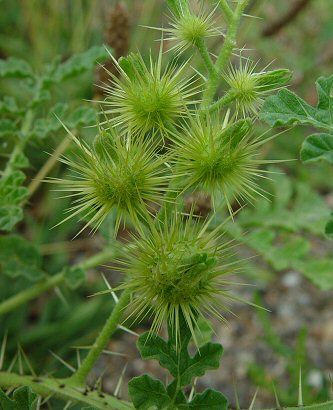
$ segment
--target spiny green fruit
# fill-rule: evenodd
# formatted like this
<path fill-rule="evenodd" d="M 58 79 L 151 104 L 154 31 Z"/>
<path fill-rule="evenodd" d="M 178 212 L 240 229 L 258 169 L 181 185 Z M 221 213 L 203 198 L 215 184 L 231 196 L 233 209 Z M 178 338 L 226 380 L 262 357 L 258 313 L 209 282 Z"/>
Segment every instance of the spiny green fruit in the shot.
<path fill-rule="evenodd" d="M 151 332 L 158 332 L 163 322 L 170 322 L 177 336 L 179 333 L 179 316 L 183 315 L 194 339 L 197 315 L 211 315 L 225 321 L 222 311 L 228 310 L 226 302 L 236 298 L 230 294 L 226 288 L 229 283 L 224 278 L 229 274 L 239 269 L 239 262 L 231 262 L 230 258 L 231 248 L 230 243 L 223 243 L 221 239 L 223 234 L 220 227 L 208 233 L 209 221 L 203 224 L 199 221 L 194 221 L 193 211 L 187 218 L 175 212 L 168 224 L 161 222 L 156 225 L 152 225 L 150 231 L 134 238 L 134 243 L 129 244 L 123 251 L 123 255 L 119 261 L 121 268 L 126 275 L 126 282 L 119 288 L 128 289 L 132 292 L 130 308 L 132 318 L 148 315 L 153 317 Z"/>
<path fill-rule="evenodd" d="M 201 189 L 211 194 L 222 193 L 231 214 L 232 199 L 239 200 L 253 200 L 256 193 L 261 194 L 261 190 L 256 181 L 265 171 L 260 170 L 259 166 L 268 162 L 257 158 L 260 146 L 264 141 L 261 137 L 253 138 L 251 131 L 253 122 L 249 119 L 239 120 L 228 125 L 223 125 L 218 115 L 197 115 L 190 118 L 188 124 L 176 134 L 172 134 L 175 145 L 174 174 L 182 176 L 183 190 L 195 191 Z"/>
<path fill-rule="evenodd" d="M 264 98 L 271 92 L 277 90 L 289 83 L 291 76 L 290 70 L 286 69 L 280 69 L 272 71 L 263 71 L 256 73 L 255 71 L 256 65 L 247 58 L 245 64 L 244 64 L 241 58 L 239 67 L 230 66 L 229 70 L 224 76 L 225 81 L 227 82 L 230 88 L 227 94 L 233 97 L 235 101 L 237 114 L 242 114 L 244 118 L 250 115 L 257 115 L 264 102 Z"/>
<path fill-rule="evenodd" d="M 197 92 L 194 77 L 183 79 L 184 64 L 177 68 L 175 64 L 170 64 L 162 71 L 162 51 L 161 49 L 156 63 L 152 58 L 147 66 L 140 54 L 131 54 L 126 58 L 121 58 L 117 66 L 120 74 L 119 78 L 110 73 L 111 85 L 105 88 L 107 99 L 102 103 L 105 109 L 105 114 L 111 114 L 110 122 L 124 129 L 128 129 L 133 133 L 145 133 L 153 129 L 165 133 L 170 125 L 185 113 L 188 106 L 195 103 L 192 98 Z"/>
<path fill-rule="evenodd" d="M 137 229 L 141 229 L 141 222 L 147 217 L 148 203 L 156 203 L 162 200 L 163 193 L 167 190 L 168 183 L 170 179 L 169 168 L 165 166 L 166 157 L 157 155 L 155 146 L 149 140 L 145 141 L 141 138 L 132 139 L 128 135 L 126 139 L 120 137 L 113 131 L 101 131 L 95 140 L 94 147 L 90 146 L 74 137 L 77 147 L 75 156 L 61 159 L 64 163 L 68 165 L 73 174 L 72 178 L 64 179 L 52 179 L 48 181 L 61 185 L 58 191 L 69 192 L 67 196 L 75 198 L 73 206 L 66 211 L 70 214 L 62 222 L 78 215 L 86 221 L 84 228 L 91 226 L 95 232 L 106 217 L 115 206 L 118 211 L 115 229 L 116 234 L 121 220 L 128 217 Z"/>
<path fill-rule="evenodd" d="M 199 10 L 195 12 L 188 6 L 186 7 L 178 1 L 178 4 L 169 4 L 172 14 L 170 22 L 170 27 L 165 29 L 161 28 L 156 28 L 166 34 L 166 40 L 170 40 L 176 44 L 170 50 L 174 50 L 178 53 L 182 53 L 189 47 L 197 45 L 206 38 L 217 36 L 221 34 L 220 30 L 214 26 L 214 15 L 215 9 L 209 12 L 208 13 L 203 5 Z"/>

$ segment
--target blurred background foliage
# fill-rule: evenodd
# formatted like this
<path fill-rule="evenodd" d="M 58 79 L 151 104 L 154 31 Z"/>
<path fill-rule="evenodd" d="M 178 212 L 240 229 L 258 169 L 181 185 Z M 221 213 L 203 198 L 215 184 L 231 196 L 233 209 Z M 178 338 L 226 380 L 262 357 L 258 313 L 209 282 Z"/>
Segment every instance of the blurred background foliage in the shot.
<path fill-rule="evenodd" d="M 262 304 L 270 303 L 265 297 L 285 274 L 292 271 L 300 273 L 323 292 L 333 290 L 333 245 L 324 235 L 324 226 L 333 208 L 333 168 L 326 162 L 303 165 L 299 159 L 300 145 L 312 129 L 296 127 L 287 130 L 269 143 L 261 155 L 268 158 L 287 160 L 274 169 L 274 183 L 263 181 L 263 188 L 273 195 L 270 201 L 259 200 L 255 206 L 250 205 L 236 217 L 236 223 L 227 225 L 229 235 L 241 239 L 244 255 L 257 256 L 245 271 L 263 293 Z M 114 49 L 114 55 L 118 58 L 130 51 L 139 50 L 145 58 L 149 57 L 150 49 L 158 50 L 160 33 L 143 26 L 167 26 L 167 2 L 160 0 L 125 0 L 120 3 L 109 0 L 0 0 L 0 59 L 4 60 L 13 57 L 27 61 L 35 73 L 42 73 L 56 61 L 65 63 L 78 53 L 84 53 L 92 47 L 105 44 Z M 294 74 L 290 88 L 312 105 L 317 103 L 315 80 L 321 75 L 333 74 L 333 0 L 252 0 L 242 24 L 238 44 L 243 54 L 258 62 L 258 67 L 289 68 Z M 108 296 L 86 300 L 86 296 L 104 288 L 97 272 L 89 271 L 85 282 L 75 291 L 64 289 L 46 294 L 35 301 L 0 319 L 0 336 L 7 330 L 16 343 L 9 346 L 11 357 L 15 356 L 18 344 L 23 346 L 37 370 L 53 372 L 57 361 L 51 354 L 45 360 L 45 351 L 52 350 L 72 363 L 76 361 L 73 346 L 89 344 L 107 316 L 112 305 Z M 69 203 L 68 199 L 59 200 L 46 184 L 41 184 L 25 206 L 25 219 L 17 225 L 15 230 L 37 246 L 43 258 L 42 267 L 48 274 L 55 274 L 65 265 L 77 262 L 99 250 L 110 241 L 113 214 L 103 225 L 99 234 L 93 237 L 83 232 L 75 241 L 71 240 L 77 231 L 77 221 L 71 220 L 55 229 L 50 229 L 63 218 L 63 213 Z M 86 68 L 52 87 L 52 96 L 39 108 L 40 115 L 50 119 L 57 103 L 60 116 L 69 115 L 79 108 L 92 106 L 87 100 L 101 99 L 101 90 L 95 85 L 106 77 L 101 69 L 88 64 Z M 265 343 L 271 346 L 275 355 L 284 357 L 286 377 L 295 387 L 295 348 L 303 356 L 299 361 L 307 373 L 320 366 L 311 362 L 317 356 L 306 350 L 306 332 L 300 333 L 302 327 L 312 325 L 302 319 L 299 324 L 295 323 L 293 347 L 284 348 L 279 336 L 271 333 Z M 66 131 L 59 126 L 50 126 L 42 139 L 32 140 L 25 153 L 31 163 L 25 172 L 29 184 L 54 150 L 66 139 Z M 250 397 L 251 387 L 259 384 L 268 391 L 267 402 L 271 404 L 272 390 L 271 375 L 258 362 L 249 366 L 248 388 L 242 393 L 245 401 Z M 0 79 L 0 96 L 11 95 L 23 105 L 31 98 L 29 89 L 16 79 Z M 29 279 L 22 277 L 15 279 L 0 275 L 0 301 L 27 286 Z M 324 382 L 310 388 L 309 401 L 329 397 L 331 388 L 326 371 L 333 362 L 331 357 L 321 369 Z M 86 121 L 73 122 L 74 128 L 87 138 L 92 139 L 96 131 L 93 112 L 85 111 L 92 116 Z M 11 139 L 7 136 L 0 136 L 1 150 L 0 163 L 3 167 L 13 146 Z M 296 390 L 284 385 L 277 388 L 285 404 L 295 403 Z M 190 49 L 179 60 L 191 59 L 188 70 L 193 66 L 200 67 L 201 61 Z M 50 176 L 57 176 L 66 171 L 64 166 L 58 163 L 53 166 Z M 267 318 L 261 315 L 258 320 L 267 330 Z M 256 133 L 264 132 L 268 126 L 258 124 Z M 212 38 L 210 43 L 212 54 L 217 45 L 216 39 Z M 166 52 L 164 61 L 165 65 L 173 54 Z M 117 274 L 112 272 L 113 283 L 118 281 Z M 225 23 L 217 17 L 217 23 L 223 28 Z M 108 60 L 105 65 L 112 71 L 112 63 Z M 220 224 L 224 218 L 222 214 L 215 222 Z M 170 47 L 166 41 L 165 52 Z M 332 293 L 326 293 L 326 301 Z"/>

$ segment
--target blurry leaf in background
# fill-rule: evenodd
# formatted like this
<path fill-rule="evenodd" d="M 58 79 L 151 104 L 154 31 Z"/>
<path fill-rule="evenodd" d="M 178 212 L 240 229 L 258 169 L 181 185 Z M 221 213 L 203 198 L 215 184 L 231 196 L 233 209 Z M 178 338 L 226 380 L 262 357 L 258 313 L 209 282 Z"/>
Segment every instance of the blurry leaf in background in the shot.
<path fill-rule="evenodd" d="M 318 134 L 314 134 L 306 138 L 302 145 L 301 154 L 301 158 L 303 162 L 311 162 L 320 160 L 324 160 L 332 164 L 333 164 L 333 134 L 327 134 L 322 133 Z"/>
<path fill-rule="evenodd" d="M 0 230 L 11 231 L 16 223 L 23 219 L 23 211 L 20 205 L 28 196 L 29 192 L 27 188 L 22 186 L 21 185 L 25 179 L 25 175 L 20 171 L 15 171 L 8 176 L 1 179 L 0 182 Z"/>
<path fill-rule="evenodd" d="M 272 183 L 270 190 L 274 189 L 272 201 L 258 201 L 255 207 L 249 207 L 244 209 L 240 214 L 238 220 L 243 227 L 255 226 L 269 228 L 278 228 L 297 233 L 303 230 L 316 234 L 322 235 L 324 230 L 325 225 L 330 214 L 330 209 L 324 198 L 320 195 L 307 184 L 302 182 L 294 182 L 286 175 L 280 172 L 271 175 Z M 278 171 L 275 168 L 271 170 Z"/>
<path fill-rule="evenodd" d="M 320 290 L 324 291 L 333 290 L 333 258 L 324 258 L 319 260 L 313 259 L 302 261 L 303 260 L 296 261 L 294 267 L 297 269 L 306 277 L 314 283 Z"/>
<path fill-rule="evenodd" d="M 94 46 L 84 52 L 79 54 L 76 54 L 71 57 L 65 62 L 59 66 L 55 73 L 55 81 L 60 82 L 73 77 L 79 75 L 85 71 L 90 70 L 95 66 L 97 61 L 101 63 L 105 60 L 110 57 L 109 52 L 105 46 Z"/>
<path fill-rule="evenodd" d="M 246 236 L 245 242 L 250 247 L 260 253 L 265 260 L 271 264 L 274 269 L 278 271 L 293 267 L 295 261 L 298 261 L 308 254 L 310 250 L 310 243 L 304 238 L 297 236 L 285 236 L 281 245 L 275 245 L 274 242 L 276 235 L 273 230 L 255 230 Z"/>
<path fill-rule="evenodd" d="M 70 289 L 74 290 L 78 288 L 86 279 L 86 272 L 81 268 L 73 268 L 67 267 L 65 271 L 65 280 Z"/>
<path fill-rule="evenodd" d="M 37 281 L 43 278 L 44 274 L 41 268 L 41 257 L 36 247 L 21 237 L 16 235 L 12 235 L 10 236 L 5 236 L 0 238 L 0 272 L 12 278 L 16 278 L 20 276 L 24 276 L 31 281 Z"/>
<path fill-rule="evenodd" d="M 34 75 L 30 66 L 26 61 L 10 57 L 10 58 L 4 60 L 0 60 L 0 77 L 25 78 L 33 78 Z"/>
<path fill-rule="evenodd" d="M 333 214 L 332 212 L 329 220 L 326 225 L 325 230 L 325 234 L 331 239 L 333 239 Z"/>

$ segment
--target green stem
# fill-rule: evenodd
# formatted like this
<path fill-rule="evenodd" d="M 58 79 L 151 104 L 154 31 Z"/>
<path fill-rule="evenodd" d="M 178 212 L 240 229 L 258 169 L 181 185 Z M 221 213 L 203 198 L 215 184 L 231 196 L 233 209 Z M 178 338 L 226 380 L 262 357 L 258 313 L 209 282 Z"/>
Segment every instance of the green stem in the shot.
<path fill-rule="evenodd" d="M 219 85 L 221 74 L 226 64 L 229 60 L 233 50 L 236 45 L 236 38 L 238 30 L 240 24 L 240 20 L 244 10 L 247 5 L 249 0 L 239 0 L 235 10 L 232 15 L 232 19 L 230 20 L 227 34 L 225 38 L 223 46 L 219 54 L 215 64 L 215 75 L 211 77 L 207 84 L 206 89 L 203 96 L 203 103 L 205 107 L 209 106 L 214 96 Z"/>
<path fill-rule="evenodd" d="M 75 382 L 81 385 L 85 385 L 85 380 L 87 376 L 93 367 L 102 352 L 109 341 L 113 333 L 115 332 L 123 314 L 124 310 L 128 303 L 130 299 L 130 292 L 126 289 L 122 294 L 117 303 L 114 307 L 110 316 L 97 338 L 93 346 L 77 371 L 73 375 L 70 380 Z"/>
<path fill-rule="evenodd" d="M 230 92 L 229 92 L 225 94 L 225 95 L 215 102 L 209 107 L 209 111 L 212 112 L 222 108 L 230 103 L 235 100 L 236 96 L 234 93 Z"/>
<path fill-rule="evenodd" d="M 0 372 L 0 386 L 4 388 L 13 388 L 13 386 L 21 386 L 30 387 L 35 393 L 40 395 L 45 398 L 51 396 L 62 400 L 96 407 L 103 410 L 132 410 L 135 408 L 130 403 L 120 400 L 115 397 L 97 392 L 87 392 L 84 388 L 80 388 L 71 382 L 70 379 L 54 379 L 44 377 L 26 376 L 14 374 L 6 372 Z"/>
<path fill-rule="evenodd" d="M 65 280 L 65 276 L 63 270 L 57 274 L 46 279 L 41 282 L 36 284 L 29 288 L 20 292 L 4 301 L 0 305 L 0 316 L 11 311 L 25 303 L 37 297 L 48 290 L 58 286 Z M 108 249 L 98 253 L 85 261 L 73 266 L 76 268 L 89 269 L 98 265 L 114 257 L 115 253 L 115 249 Z"/>
<path fill-rule="evenodd" d="M 215 67 L 211 58 L 206 44 L 204 39 L 202 38 L 201 38 L 196 42 L 196 46 L 205 64 L 210 76 L 215 76 L 216 74 Z"/>
<path fill-rule="evenodd" d="M 229 5 L 228 6 L 227 0 L 219 0 L 220 5 L 225 15 L 227 21 L 230 25 L 230 23 L 232 20 L 233 16 L 233 12 Z"/>

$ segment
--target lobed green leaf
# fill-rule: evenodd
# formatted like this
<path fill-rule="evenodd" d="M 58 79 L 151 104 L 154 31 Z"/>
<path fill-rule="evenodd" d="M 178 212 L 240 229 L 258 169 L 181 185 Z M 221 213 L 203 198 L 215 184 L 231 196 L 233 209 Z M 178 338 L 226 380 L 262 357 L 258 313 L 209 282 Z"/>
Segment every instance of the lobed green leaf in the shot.
<path fill-rule="evenodd" d="M 170 403 L 170 399 L 166 390 L 164 386 L 160 380 L 154 379 L 148 375 L 141 375 L 143 376 L 136 377 L 131 380 L 128 385 L 129 390 L 129 394 L 134 405 L 136 409 L 141 410 L 150 410 L 152 406 L 156 406 L 156 408 L 161 410 L 166 408 Z"/>
<path fill-rule="evenodd" d="M 259 116 L 271 126 L 278 126 L 294 124 L 305 124 L 332 131 L 333 129 L 333 98 L 331 93 L 333 85 L 333 75 L 329 77 L 320 77 L 316 82 L 318 97 L 318 103 L 317 107 L 313 107 L 307 103 L 291 91 L 284 89 L 280 90 L 277 95 L 267 98 Z"/>

